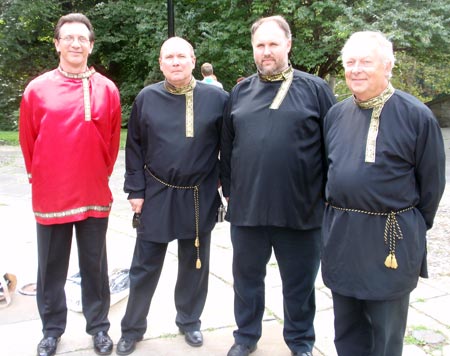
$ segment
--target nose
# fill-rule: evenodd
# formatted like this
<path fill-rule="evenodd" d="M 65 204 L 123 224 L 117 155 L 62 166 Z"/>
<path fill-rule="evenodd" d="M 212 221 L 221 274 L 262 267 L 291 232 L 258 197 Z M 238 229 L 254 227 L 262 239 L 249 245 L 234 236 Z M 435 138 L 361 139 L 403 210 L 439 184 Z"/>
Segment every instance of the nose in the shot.
<path fill-rule="evenodd" d="M 356 73 L 361 72 L 363 67 L 360 62 L 355 62 L 355 64 L 351 67 L 351 71 Z"/>
<path fill-rule="evenodd" d="M 81 44 L 78 38 L 76 37 L 75 37 L 72 42 L 71 45 L 74 46 L 78 47 L 82 45 Z"/>
<path fill-rule="evenodd" d="M 266 56 L 267 56 L 271 55 L 271 51 L 269 46 L 264 46 L 263 54 Z"/>

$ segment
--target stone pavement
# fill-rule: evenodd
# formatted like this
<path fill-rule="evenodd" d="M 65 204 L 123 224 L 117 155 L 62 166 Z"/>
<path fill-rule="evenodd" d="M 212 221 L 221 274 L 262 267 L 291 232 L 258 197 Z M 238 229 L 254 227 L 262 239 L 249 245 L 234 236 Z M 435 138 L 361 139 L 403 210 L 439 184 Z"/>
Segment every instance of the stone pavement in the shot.
<path fill-rule="evenodd" d="M 174 322 L 175 314 L 173 295 L 177 266 L 176 243 L 170 244 L 161 278 L 153 300 L 148 318 L 148 329 L 143 341 L 139 343 L 133 355 L 171 355 L 225 355 L 233 342 L 232 332 L 235 327 L 233 312 L 233 284 L 231 268 L 232 252 L 229 234 L 229 226 L 227 222 L 218 224 L 213 232 L 211 251 L 210 284 L 208 298 L 202 318 L 202 329 L 205 341 L 202 348 L 192 348 L 185 343 Z M 444 242 L 450 240 L 450 192 L 447 188 L 441 204 L 434 229 L 429 234 L 430 245 L 429 260 L 437 262 L 430 267 L 431 279 L 421 279 L 418 287 L 412 294 L 404 352 L 404 356 L 450 356 L 450 294 L 449 245 Z M 11 272 L 18 276 L 18 287 L 35 282 L 37 260 L 36 251 L 35 223 L 31 210 L 30 190 L 18 147 L 0 146 L 0 272 Z M 11 306 L 0 310 L 0 355 L 11 356 L 36 355 L 36 346 L 41 338 L 41 325 L 34 297 L 15 292 Z M 110 219 L 108 234 L 109 269 L 129 268 L 134 247 L 135 235 L 131 225 L 131 212 L 125 195 L 122 191 L 124 168 L 124 152 L 121 151 L 110 183 L 115 199 Z M 289 356 L 290 352 L 282 339 L 282 320 L 283 316 L 281 284 L 275 259 L 271 259 L 267 269 L 266 286 L 266 310 L 263 323 L 263 335 L 253 356 Z M 323 284 L 319 274 L 316 283 L 317 312 L 315 322 L 317 338 L 313 356 L 336 356 L 333 341 L 333 317 L 331 293 Z M 85 324 L 83 314 L 69 311 L 67 329 L 60 342 L 57 354 L 75 356 L 95 355 L 90 336 L 85 333 Z M 125 299 L 110 308 L 111 336 L 116 343 L 120 337 L 120 322 L 127 304 Z M 450 181 L 450 129 L 443 129 L 447 154 L 447 177 Z M 69 275 L 77 272 L 76 245 L 74 243 Z"/>

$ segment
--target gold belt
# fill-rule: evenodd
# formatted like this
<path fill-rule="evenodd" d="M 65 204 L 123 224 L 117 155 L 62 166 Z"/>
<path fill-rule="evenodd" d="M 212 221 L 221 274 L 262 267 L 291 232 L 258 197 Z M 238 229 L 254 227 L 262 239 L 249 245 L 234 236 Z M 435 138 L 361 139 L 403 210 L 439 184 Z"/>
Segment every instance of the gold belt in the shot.
<path fill-rule="evenodd" d="M 162 180 L 154 175 L 145 164 L 144 168 L 154 179 L 163 185 L 170 188 L 175 189 L 181 189 L 188 190 L 192 189 L 194 194 L 194 200 L 195 222 L 195 233 L 196 235 L 194 244 L 196 248 L 197 252 L 196 269 L 200 269 L 201 267 L 200 253 L 199 249 L 200 245 L 199 236 L 199 185 L 191 186 L 179 186 L 170 184 Z"/>
<path fill-rule="evenodd" d="M 398 264 L 395 256 L 396 240 L 403 239 L 403 235 L 399 224 L 396 216 L 400 214 L 411 210 L 414 208 L 413 206 L 396 211 L 386 212 L 387 213 L 374 212 L 357 209 L 344 208 L 335 206 L 330 204 L 331 207 L 337 210 L 349 212 L 353 212 L 376 216 L 387 216 L 384 232 L 384 241 L 386 245 L 389 245 L 389 253 L 385 260 L 384 264 L 387 268 L 398 269 Z"/>

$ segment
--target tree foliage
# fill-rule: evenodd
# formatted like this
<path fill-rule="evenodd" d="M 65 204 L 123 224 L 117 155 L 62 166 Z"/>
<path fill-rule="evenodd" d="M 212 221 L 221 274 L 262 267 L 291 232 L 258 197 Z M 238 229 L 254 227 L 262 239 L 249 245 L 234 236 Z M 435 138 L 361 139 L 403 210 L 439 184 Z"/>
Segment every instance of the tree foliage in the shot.
<path fill-rule="evenodd" d="M 260 17 L 278 14 L 284 15 L 292 28 L 293 44 L 290 59 L 293 67 L 327 78 L 337 78 L 336 93 L 346 95 L 347 90 L 342 81 L 340 50 L 351 32 L 368 29 L 383 31 L 394 42 L 398 62 L 394 74 L 394 85 L 426 100 L 442 92 L 448 92 L 449 35 L 450 3 L 445 0 L 392 0 L 386 1 L 358 0 L 173 0 L 175 11 L 175 33 L 194 44 L 198 64 L 194 73 L 200 79 L 199 66 L 204 62 L 211 62 L 220 81 L 230 90 L 239 76 L 247 76 L 255 71 L 249 33 L 251 24 Z M 0 129 L 14 129 L 17 124 L 17 112 L 21 94 L 26 84 L 35 76 L 56 66 L 57 60 L 52 38 L 54 25 L 61 15 L 71 12 L 83 12 L 90 18 L 95 28 L 96 40 L 90 64 L 116 82 L 121 93 L 125 122 L 134 97 L 143 86 L 162 79 L 158 62 L 160 46 L 167 37 L 167 2 L 143 0 L 75 1 L 39 0 L 3 0 L 0 4 Z"/>

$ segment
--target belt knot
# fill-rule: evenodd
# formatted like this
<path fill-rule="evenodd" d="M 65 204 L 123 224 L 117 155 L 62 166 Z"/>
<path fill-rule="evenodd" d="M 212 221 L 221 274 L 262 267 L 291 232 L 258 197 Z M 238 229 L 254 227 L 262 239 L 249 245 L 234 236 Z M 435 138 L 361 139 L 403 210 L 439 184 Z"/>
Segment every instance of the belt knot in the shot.
<path fill-rule="evenodd" d="M 415 207 L 411 206 L 400 210 L 387 212 L 373 212 L 359 209 L 345 208 L 329 204 L 332 208 L 341 211 L 352 212 L 375 216 L 387 216 L 386 220 L 384 232 L 384 243 L 388 245 L 389 251 L 384 263 L 387 268 L 398 269 L 398 263 L 395 254 L 396 244 L 396 240 L 403 239 L 403 235 L 399 224 L 397 219 L 397 215 L 398 215 L 411 210 Z"/>

